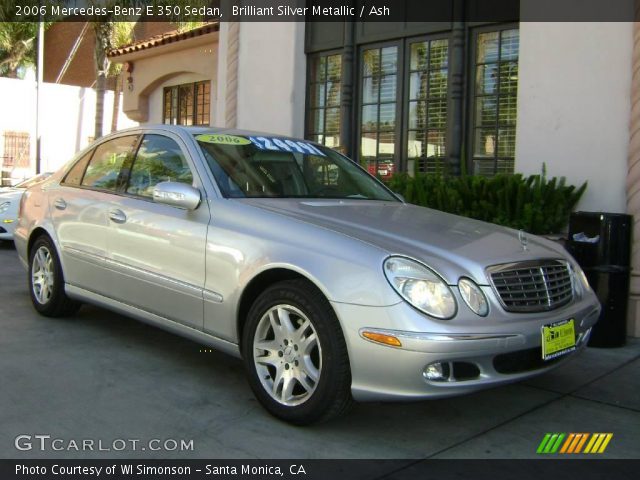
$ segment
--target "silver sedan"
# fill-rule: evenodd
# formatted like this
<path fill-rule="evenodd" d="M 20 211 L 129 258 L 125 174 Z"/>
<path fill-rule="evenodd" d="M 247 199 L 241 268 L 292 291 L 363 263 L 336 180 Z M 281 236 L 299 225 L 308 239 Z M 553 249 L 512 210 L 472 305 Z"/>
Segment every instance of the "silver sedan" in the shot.
<path fill-rule="evenodd" d="M 107 136 L 77 155 L 67 166 L 24 194 L 15 235 L 16 250 L 28 270 L 33 306 L 44 316 L 72 315 L 83 302 L 97 304 L 243 358 L 253 392 L 267 411 L 296 425 L 317 422 L 345 412 L 355 400 L 412 400 L 457 395 L 530 377 L 555 367 L 584 347 L 601 309 L 580 268 L 562 248 L 547 240 L 502 227 L 407 204 L 359 166 L 333 150 L 304 140 L 250 132 L 168 126 L 145 126 Z"/>

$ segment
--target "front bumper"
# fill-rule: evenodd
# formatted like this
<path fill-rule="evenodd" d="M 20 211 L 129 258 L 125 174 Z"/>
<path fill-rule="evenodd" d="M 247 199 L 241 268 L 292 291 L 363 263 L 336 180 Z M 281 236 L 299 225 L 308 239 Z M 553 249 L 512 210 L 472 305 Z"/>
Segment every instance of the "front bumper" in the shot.
<path fill-rule="evenodd" d="M 599 317 L 600 305 L 591 291 L 584 298 L 560 309 L 538 314 L 509 314 L 498 311 L 486 318 L 468 316 L 447 321 L 435 321 L 418 312 L 404 302 L 389 307 L 372 307 L 348 304 L 332 303 L 342 325 L 349 353 L 352 377 L 352 394 L 357 401 L 404 400 L 444 397 L 468 393 L 493 386 L 514 382 L 543 373 L 559 365 L 585 347 L 592 327 Z M 541 353 L 541 326 L 574 318 L 577 350 L 553 360 L 543 361 Z M 401 340 L 403 347 L 391 347 L 369 341 L 360 336 L 363 330 L 374 331 L 395 336 Z M 428 380 L 423 373 L 426 366 L 439 361 L 448 371 L 447 380 Z"/>
<path fill-rule="evenodd" d="M 17 220 L 12 218 L 7 218 L 0 216 L 0 240 L 13 240 L 15 227 L 17 223 Z"/>

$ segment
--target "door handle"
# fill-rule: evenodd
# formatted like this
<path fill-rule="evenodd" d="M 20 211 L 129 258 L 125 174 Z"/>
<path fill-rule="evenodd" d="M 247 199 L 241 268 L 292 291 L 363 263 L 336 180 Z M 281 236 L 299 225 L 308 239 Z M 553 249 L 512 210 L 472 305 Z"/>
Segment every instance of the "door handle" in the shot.
<path fill-rule="evenodd" d="M 54 207 L 59 210 L 65 210 L 67 206 L 67 204 L 63 198 L 57 198 L 54 203 Z"/>
<path fill-rule="evenodd" d="M 109 212 L 109 217 L 112 222 L 121 224 L 126 222 L 127 217 L 126 217 L 125 213 L 118 209 L 114 209 Z"/>

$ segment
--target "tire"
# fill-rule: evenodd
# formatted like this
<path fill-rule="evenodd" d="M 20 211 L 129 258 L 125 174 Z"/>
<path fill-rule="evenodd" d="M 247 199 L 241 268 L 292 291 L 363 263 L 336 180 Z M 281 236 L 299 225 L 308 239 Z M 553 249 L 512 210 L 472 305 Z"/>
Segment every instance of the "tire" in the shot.
<path fill-rule="evenodd" d="M 346 413 L 354 403 L 351 394 L 351 376 L 347 349 L 339 322 L 330 304 L 321 292 L 306 280 L 288 280 L 277 283 L 265 290 L 256 300 L 248 313 L 242 339 L 243 356 L 251 387 L 255 395 L 264 408 L 277 418 L 296 425 L 305 425 L 325 421 Z"/>
<path fill-rule="evenodd" d="M 37 312 L 46 317 L 62 317 L 72 315 L 78 311 L 80 303 L 69 298 L 64 291 L 64 276 L 57 252 L 50 238 L 42 234 L 34 243 L 30 250 L 28 284 L 32 303 Z"/>

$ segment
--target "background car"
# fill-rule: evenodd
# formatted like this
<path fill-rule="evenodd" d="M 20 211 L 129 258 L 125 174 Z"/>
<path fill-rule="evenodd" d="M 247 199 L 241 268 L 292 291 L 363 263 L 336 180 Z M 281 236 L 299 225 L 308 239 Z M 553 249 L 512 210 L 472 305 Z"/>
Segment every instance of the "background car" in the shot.
<path fill-rule="evenodd" d="M 43 173 L 22 182 L 12 187 L 6 187 L 0 188 L 0 240 L 13 240 L 13 233 L 18 217 L 18 209 L 21 197 L 25 190 L 49 177 L 52 173 Z"/>
<path fill-rule="evenodd" d="M 578 265 L 558 244 L 514 230 L 407 204 L 357 164 L 329 148 L 300 139 L 249 132 L 163 125 L 141 127 L 109 135 L 82 152 L 61 171 L 26 191 L 15 237 L 16 249 L 28 272 L 32 304 L 40 314 L 53 317 L 73 314 L 82 302 L 90 302 L 158 326 L 242 358 L 253 393 L 270 413 L 293 424 L 305 424 L 325 420 L 346 412 L 355 400 L 412 400 L 452 396 L 523 379 L 549 370 L 585 346 L 601 308 Z"/>

